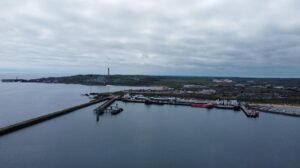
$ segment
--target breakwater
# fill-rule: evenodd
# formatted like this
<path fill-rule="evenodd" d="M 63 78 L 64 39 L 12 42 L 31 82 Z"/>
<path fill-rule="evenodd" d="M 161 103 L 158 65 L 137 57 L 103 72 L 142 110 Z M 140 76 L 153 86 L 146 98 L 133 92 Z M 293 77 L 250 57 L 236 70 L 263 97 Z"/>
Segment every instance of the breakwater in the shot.
<path fill-rule="evenodd" d="M 258 110 L 261 112 L 274 114 L 287 116 L 294 117 L 300 117 L 300 114 L 299 113 L 287 112 L 289 111 L 285 112 L 279 111 L 269 109 L 256 107 L 252 107 L 253 109 Z"/>
<path fill-rule="evenodd" d="M 105 98 L 103 98 L 91 101 L 87 103 L 76 106 L 62 110 L 48 114 L 31 119 L 27 120 L 11 125 L 1 128 L 0 129 L 0 136 L 2 136 L 9 133 L 20 130 L 21 129 L 37 124 L 54 118 L 70 113 L 83 108 L 99 103 L 108 99 L 106 96 Z"/>

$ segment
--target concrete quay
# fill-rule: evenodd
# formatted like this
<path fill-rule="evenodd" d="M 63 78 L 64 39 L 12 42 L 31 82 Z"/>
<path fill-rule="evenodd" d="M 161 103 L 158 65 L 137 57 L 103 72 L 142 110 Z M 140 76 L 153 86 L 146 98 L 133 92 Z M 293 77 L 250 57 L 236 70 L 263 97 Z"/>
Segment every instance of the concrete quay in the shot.
<path fill-rule="evenodd" d="M 99 115 L 100 115 L 104 113 L 106 108 L 110 106 L 112 104 L 117 100 L 119 100 L 119 96 L 115 96 L 113 97 L 108 100 L 103 104 L 97 108 L 95 110 L 98 116 Z"/>

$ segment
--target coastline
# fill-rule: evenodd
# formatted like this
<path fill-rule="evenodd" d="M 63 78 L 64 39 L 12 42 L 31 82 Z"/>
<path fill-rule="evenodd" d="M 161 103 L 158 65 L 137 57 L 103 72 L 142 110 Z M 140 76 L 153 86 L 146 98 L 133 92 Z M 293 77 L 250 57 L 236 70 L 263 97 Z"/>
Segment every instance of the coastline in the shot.
<path fill-rule="evenodd" d="M 278 104 L 266 104 L 256 103 L 253 103 L 249 104 L 253 109 L 268 113 L 276 114 L 289 116 L 300 117 L 300 105 L 296 105 Z"/>

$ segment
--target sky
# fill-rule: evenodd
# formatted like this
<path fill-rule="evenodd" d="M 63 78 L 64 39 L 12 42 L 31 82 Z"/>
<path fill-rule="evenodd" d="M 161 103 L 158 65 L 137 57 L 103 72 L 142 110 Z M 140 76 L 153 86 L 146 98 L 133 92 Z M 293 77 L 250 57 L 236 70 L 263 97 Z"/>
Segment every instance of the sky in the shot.
<path fill-rule="evenodd" d="M 294 0 L 141 0 L 21 0 L 0 0 L 0 73 L 12 72 L 35 73 L 104 74 L 110 66 L 112 74 L 139 74 L 162 75 L 217 76 L 260 77 L 300 77 L 300 0 Z"/>

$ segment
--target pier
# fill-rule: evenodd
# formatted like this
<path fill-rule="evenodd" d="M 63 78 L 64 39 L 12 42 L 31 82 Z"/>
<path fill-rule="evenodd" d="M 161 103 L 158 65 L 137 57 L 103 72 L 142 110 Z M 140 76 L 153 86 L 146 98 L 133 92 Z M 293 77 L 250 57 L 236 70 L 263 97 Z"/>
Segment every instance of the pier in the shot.
<path fill-rule="evenodd" d="M 242 110 L 247 117 L 253 118 L 257 118 L 259 116 L 259 112 L 255 110 L 248 109 L 244 104 L 240 104 L 242 105 L 240 106 Z"/>
<path fill-rule="evenodd" d="M 14 132 L 27 127 L 43 122 L 60 116 L 73 112 L 86 107 L 102 102 L 108 99 L 108 97 L 104 97 L 106 98 L 103 98 L 91 101 L 87 103 L 76 106 L 62 110 L 48 114 L 31 119 L 27 120 L 11 125 L 1 128 L 0 129 L 0 136 L 2 136 L 9 133 Z M 111 99 L 110 101 L 112 101 Z"/>
<path fill-rule="evenodd" d="M 103 104 L 97 108 L 95 110 L 97 114 L 97 116 L 98 116 L 104 113 L 106 109 L 107 108 L 117 100 L 119 99 L 119 96 L 115 96 L 113 97 L 108 100 Z"/>
<path fill-rule="evenodd" d="M 246 116 L 247 117 L 251 118 L 255 118 L 259 117 L 259 111 L 256 110 L 251 108 L 246 107 L 246 105 L 241 103 L 236 100 L 229 100 L 231 101 L 225 100 L 218 100 L 214 102 L 196 100 L 192 101 L 179 100 L 175 97 L 157 97 L 159 98 L 151 97 L 147 97 L 143 95 L 134 96 L 130 96 L 129 94 L 123 96 L 120 100 L 124 102 L 139 103 L 143 103 L 147 105 L 152 105 L 150 104 L 159 105 L 178 105 L 195 107 L 202 108 L 210 109 L 214 108 L 221 109 L 226 109 L 231 110 L 238 111 L 242 110 Z"/>

